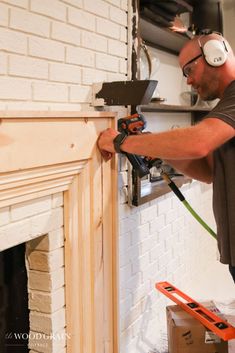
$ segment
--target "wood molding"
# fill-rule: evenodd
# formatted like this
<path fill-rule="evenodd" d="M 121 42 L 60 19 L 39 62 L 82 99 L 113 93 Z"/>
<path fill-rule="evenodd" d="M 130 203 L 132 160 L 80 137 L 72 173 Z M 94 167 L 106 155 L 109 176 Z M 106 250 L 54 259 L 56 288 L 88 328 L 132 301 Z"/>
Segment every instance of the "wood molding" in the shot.
<path fill-rule="evenodd" d="M 5 145 L 1 145 L 0 166 L 0 208 L 59 192 L 64 192 L 65 264 L 66 310 L 66 322 L 69 339 L 67 341 L 67 353 L 118 353 L 117 272 L 117 173 L 116 160 L 104 162 L 96 146 L 96 141 L 99 134 L 103 129 L 114 126 L 114 114 L 103 113 L 73 114 L 71 119 L 71 112 L 61 114 L 57 119 L 56 113 L 46 114 L 39 112 L 30 116 L 30 112 L 23 112 L 15 114 L 8 113 L 0 114 L 1 123 L 0 133 L 7 137 L 9 142 Z M 70 148 L 71 144 L 76 143 L 78 147 Z"/>
<path fill-rule="evenodd" d="M 75 175 L 81 172 L 87 162 L 84 161 L 79 162 L 65 163 L 66 164 L 48 166 L 3 174 L 0 178 L 0 207 L 5 207 L 14 204 L 30 200 L 55 193 L 67 190 L 72 182 Z"/>

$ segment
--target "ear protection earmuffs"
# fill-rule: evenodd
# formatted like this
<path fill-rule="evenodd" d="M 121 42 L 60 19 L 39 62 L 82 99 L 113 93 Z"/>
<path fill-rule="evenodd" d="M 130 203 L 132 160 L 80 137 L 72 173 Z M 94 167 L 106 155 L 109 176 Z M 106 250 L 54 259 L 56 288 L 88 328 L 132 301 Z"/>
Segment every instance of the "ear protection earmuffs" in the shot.
<path fill-rule="evenodd" d="M 199 38 L 198 42 L 204 58 L 205 60 L 210 66 L 217 67 L 221 66 L 226 62 L 228 54 L 228 50 L 224 41 L 221 41 L 217 39 L 212 39 L 208 41 L 202 46 L 202 45 Z"/>

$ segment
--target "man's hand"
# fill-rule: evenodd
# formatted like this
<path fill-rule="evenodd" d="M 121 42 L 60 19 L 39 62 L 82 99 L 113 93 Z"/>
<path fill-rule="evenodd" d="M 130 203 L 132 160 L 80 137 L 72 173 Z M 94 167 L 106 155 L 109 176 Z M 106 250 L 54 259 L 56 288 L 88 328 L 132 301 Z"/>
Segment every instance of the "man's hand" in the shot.
<path fill-rule="evenodd" d="M 119 132 L 113 129 L 109 128 L 105 130 L 104 130 L 100 135 L 97 142 L 98 146 L 99 149 L 103 157 L 106 161 L 110 160 L 115 152 L 115 151 L 113 143 L 114 138 L 119 134 Z"/>

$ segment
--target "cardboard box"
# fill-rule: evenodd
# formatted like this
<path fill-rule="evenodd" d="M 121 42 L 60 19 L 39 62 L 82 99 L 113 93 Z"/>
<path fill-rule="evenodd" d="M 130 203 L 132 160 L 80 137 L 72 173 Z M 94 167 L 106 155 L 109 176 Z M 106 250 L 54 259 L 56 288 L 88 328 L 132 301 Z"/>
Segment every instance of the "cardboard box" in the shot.
<path fill-rule="evenodd" d="M 228 353 L 228 342 L 223 341 L 216 335 L 215 335 L 201 324 L 201 323 L 185 311 L 178 305 L 174 305 L 170 306 L 167 306 L 166 310 L 167 316 L 167 322 L 168 344 L 169 353 Z M 215 307 L 213 302 L 209 302 L 205 303 L 202 303 L 202 305 L 213 311 L 218 315 L 218 309 Z"/>

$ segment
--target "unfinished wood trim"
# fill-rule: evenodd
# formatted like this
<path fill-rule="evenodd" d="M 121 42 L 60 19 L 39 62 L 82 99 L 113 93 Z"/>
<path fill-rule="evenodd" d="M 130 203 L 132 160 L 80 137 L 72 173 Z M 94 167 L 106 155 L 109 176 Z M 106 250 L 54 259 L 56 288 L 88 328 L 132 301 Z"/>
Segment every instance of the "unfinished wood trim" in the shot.
<path fill-rule="evenodd" d="M 104 162 L 96 145 L 97 137 L 103 129 L 115 126 L 114 113 L 93 112 L 76 114 L 68 112 L 60 115 L 56 113 L 32 112 L 4 112 L 1 116 L 0 135 L 6 137 L 1 146 L 0 165 L 0 207 L 13 205 L 16 203 L 63 191 L 64 195 L 65 259 L 66 301 L 67 332 L 70 337 L 67 341 L 68 347 L 66 353 L 118 353 L 117 274 L 117 175 L 116 160 Z"/>
<path fill-rule="evenodd" d="M 1 111 L 0 109 L 0 119 L 3 118 L 11 119 L 24 118 L 29 118 L 34 119 L 41 118 L 45 119 L 52 118 L 58 119 L 63 118 L 113 118 L 117 115 L 113 112 L 107 112 L 101 111 L 103 112 L 93 111 L 88 112 L 66 111 Z"/>
<path fill-rule="evenodd" d="M 14 204 L 35 199 L 40 197 L 67 190 L 73 179 L 73 177 L 83 169 L 86 162 L 82 160 L 82 162 L 69 163 L 41 168 L 37 168 L 30 170 L 26 170 L 13 173 L 6 173 L 0 176 L 0 207 L 5 207 Z"/>

